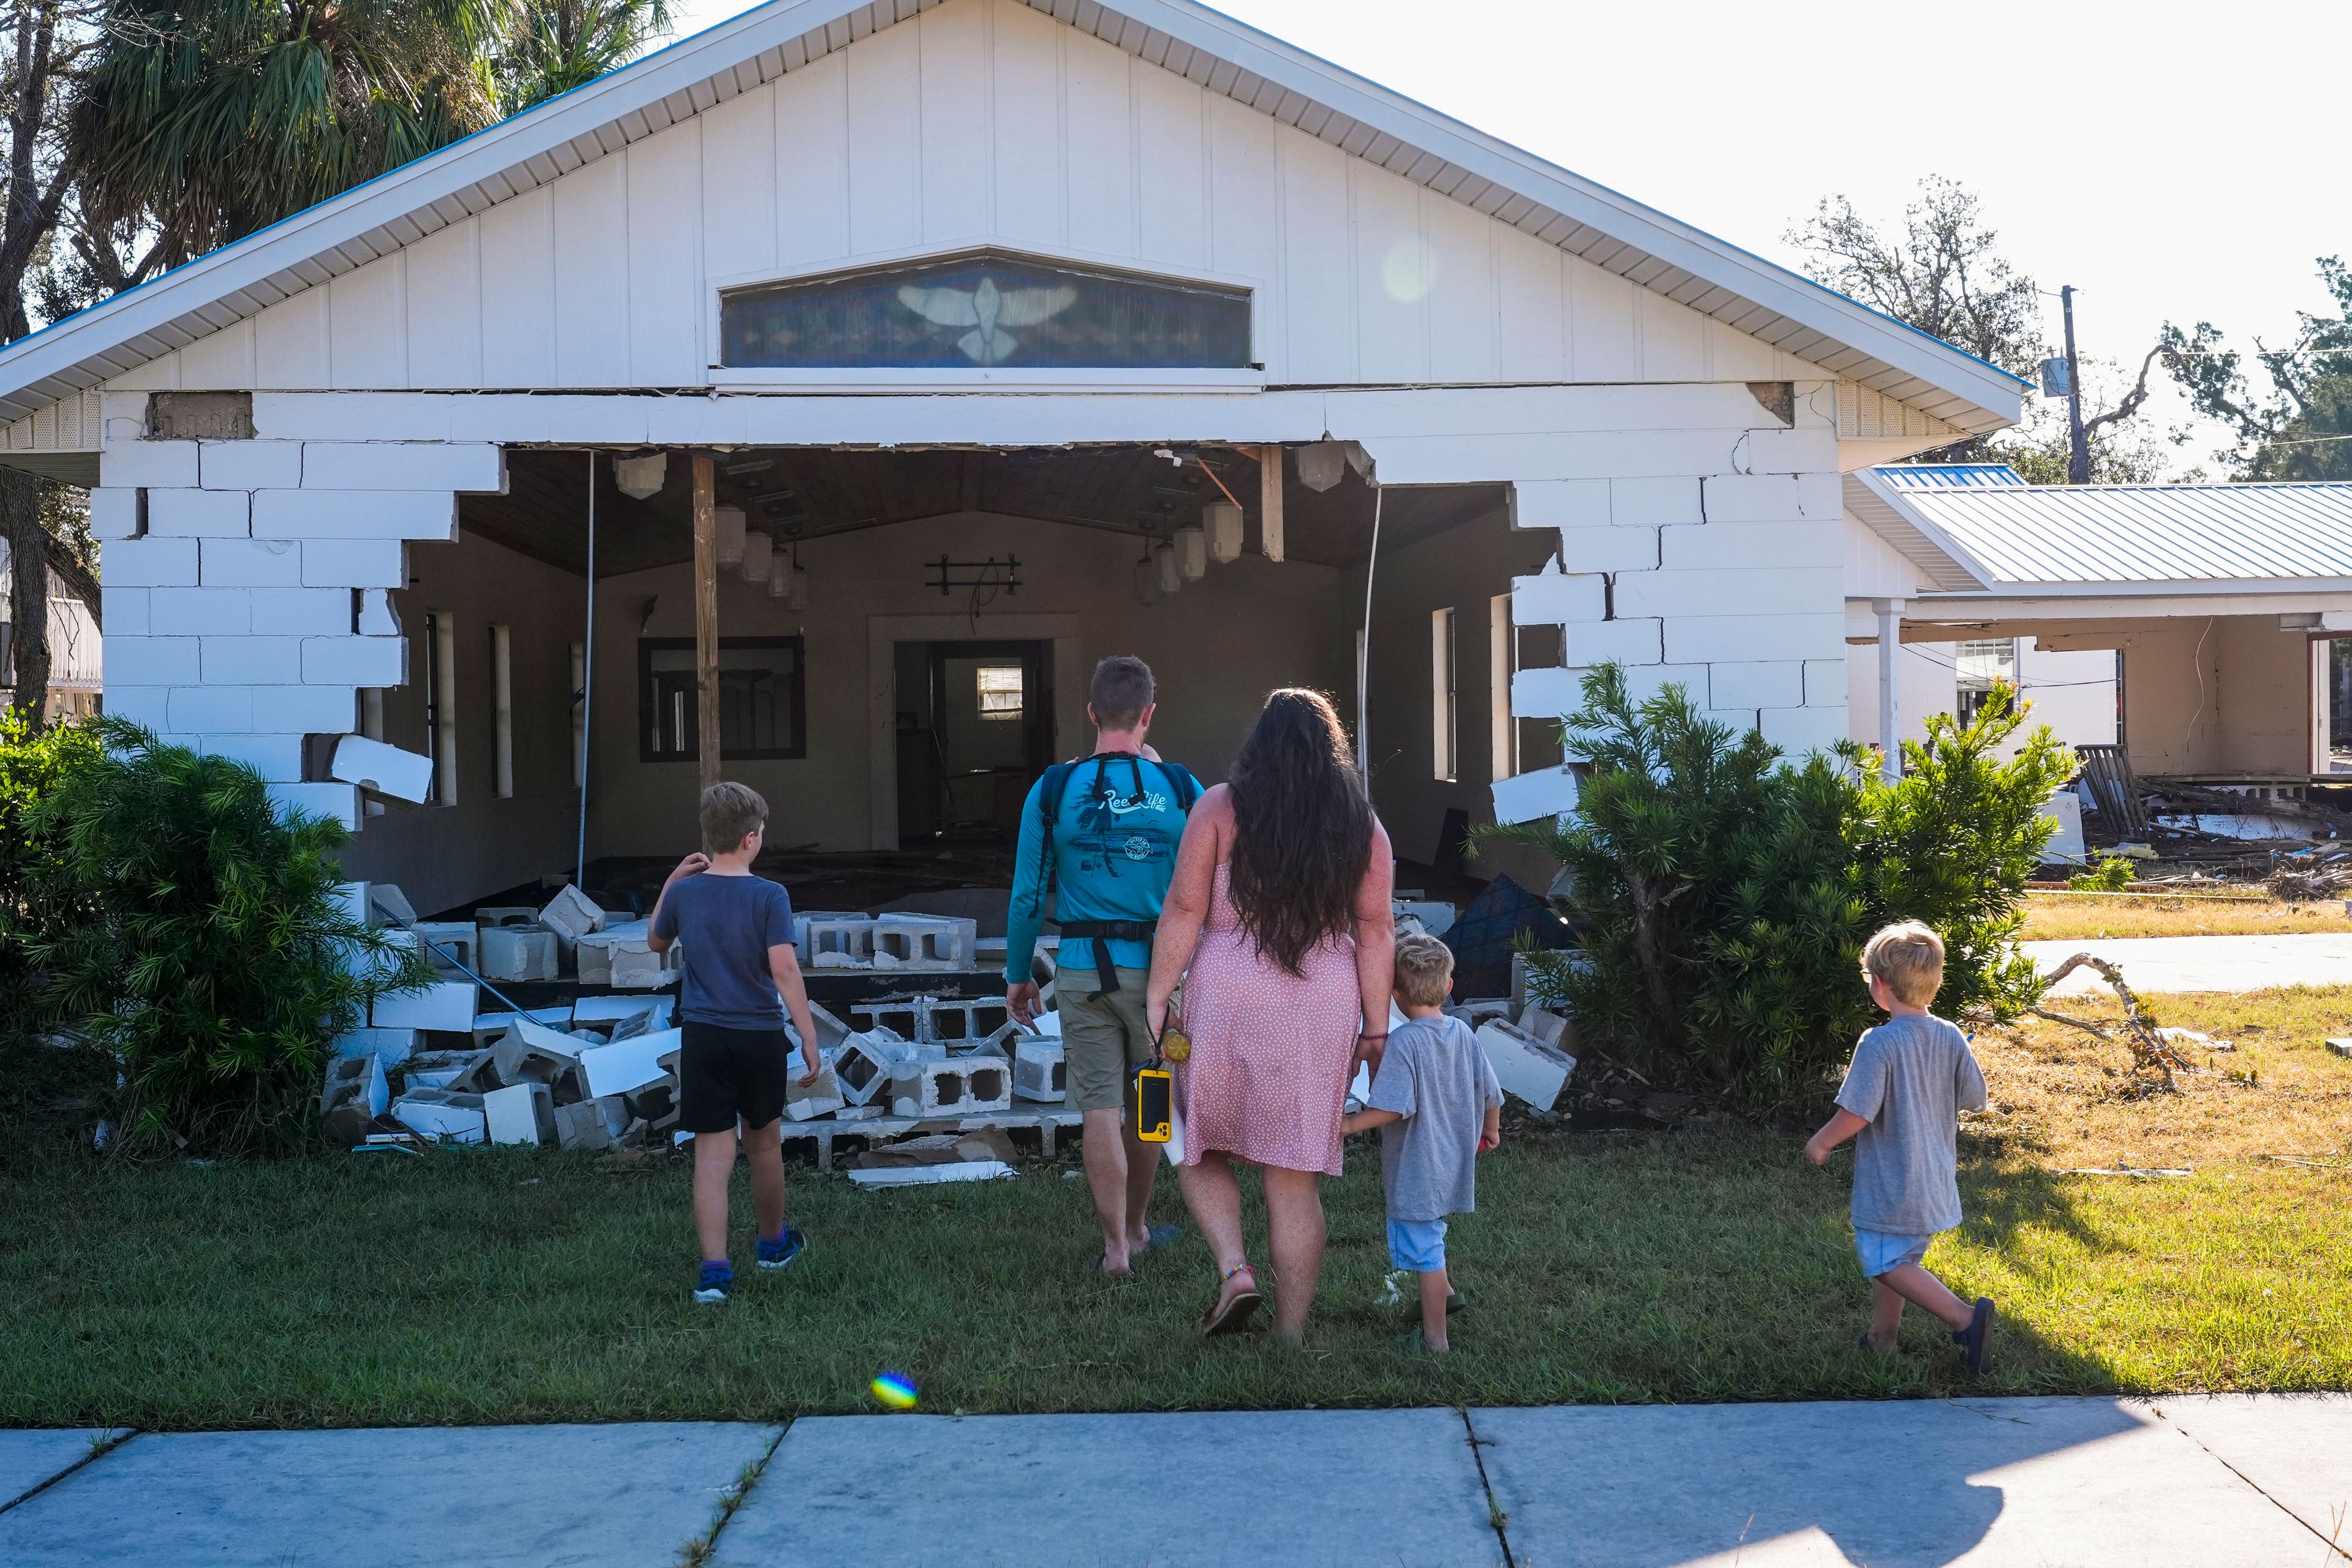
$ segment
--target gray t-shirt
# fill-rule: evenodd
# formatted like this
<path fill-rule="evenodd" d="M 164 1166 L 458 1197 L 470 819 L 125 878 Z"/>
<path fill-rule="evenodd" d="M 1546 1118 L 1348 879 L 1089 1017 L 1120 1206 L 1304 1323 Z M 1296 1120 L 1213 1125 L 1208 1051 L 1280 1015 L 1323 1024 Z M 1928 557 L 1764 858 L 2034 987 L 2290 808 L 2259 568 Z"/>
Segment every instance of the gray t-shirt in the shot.
<path fill-rule="evenodd" d="M 1369 1108 L 1397 1112 L 1403 1120 L 1382 1125 L 1382 1169 L 1388 1216 L 1402 1221 L 1430 1221 L 1475 1209 L 1475 1162 L 1486 1109 L 1501 1105 L 1503 1093 L 1494 1070 L 1468 1026 L 1454 1017 L 1410 1020 L 1391 1033 L 1370 1091 Z"/>
<path fill-rule="evenodd" d="M 655 936 L 683 941 L 685 956 L 680 1016 L 687 1021 L 746 1030 L 780 1029 L 785 1022 L 782 1003 L 771 972 L 768 950 L 794 942 L 790 897 L 781 884 L 755 876 L 725 876 L 704 872 L 683 879 L 668 889 L 651 929 Z"/>
<path fill-rule="evenodd" d="M 1870 1122 L 1857 1136 L 1851 1215 L 1856 1228 L 1906 1236 L 1927 1236 L 1956 1227 L 1963 1221 L 1957 1180 L 1957 1114 L 1961 1110 L 1981 1110 L 1987 1103 L 1987 1086 L 1961 1031 L 1947 1020 L 1926 1015 L 1894 1018 L 1861 1036 L 1836 1104 Z"/>

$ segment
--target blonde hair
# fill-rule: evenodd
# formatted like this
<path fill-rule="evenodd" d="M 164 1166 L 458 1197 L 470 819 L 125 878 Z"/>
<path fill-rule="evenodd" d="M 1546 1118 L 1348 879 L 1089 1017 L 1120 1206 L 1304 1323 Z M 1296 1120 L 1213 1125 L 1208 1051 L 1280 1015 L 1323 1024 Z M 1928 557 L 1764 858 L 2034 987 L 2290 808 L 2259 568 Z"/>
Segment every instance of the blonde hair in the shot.
<path fill-rule="evenodd" d="M 1916 921 L 1906 921 L 1885 926 L 1869 939 L 1861 957 L 1864 972 L 1881 981 L 1896 998 L 1912 1006 L 1929 1006 L 1940 988 L 1945 961 L 1945 947 L 1939 936 L 1931 928 Z"/>
<path fill-rule="evenodd" d="M 705 788 L 699 798 L 699 828 L 705 854 L 715 856 L 740 850 L 743 840 L 753 830 L 763 826 L 768 816 L 768 806 L 762 795 L 749 786 L 734 781 L 722 781 Z"/>
<path fill-rule="evenodd" d="M 1419 932 L 1409 932 L 1396 938 L 1394 951 L 1394 987 L 1407 1003 L 1423 1006 L 1442 1005 L 1450 992 L 1454 960 L 1450 949 L 1438 938 Z"/>

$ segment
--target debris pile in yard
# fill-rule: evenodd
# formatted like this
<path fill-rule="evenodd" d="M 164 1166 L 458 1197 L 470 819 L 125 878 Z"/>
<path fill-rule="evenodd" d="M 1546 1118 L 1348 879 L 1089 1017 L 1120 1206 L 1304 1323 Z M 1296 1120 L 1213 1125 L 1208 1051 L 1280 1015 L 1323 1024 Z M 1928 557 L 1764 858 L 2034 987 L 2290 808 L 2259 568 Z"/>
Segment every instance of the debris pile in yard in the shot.
<path fill-rule="evenodd" d="M 976 921 L 971 919 L 909 913 L 887 913 L 872 917 L 860 912 L 813 911 L 794 914 L 794 939 L 805 968 L 813 969 L 950 971 L 971 968 L 976 957 Z"/>

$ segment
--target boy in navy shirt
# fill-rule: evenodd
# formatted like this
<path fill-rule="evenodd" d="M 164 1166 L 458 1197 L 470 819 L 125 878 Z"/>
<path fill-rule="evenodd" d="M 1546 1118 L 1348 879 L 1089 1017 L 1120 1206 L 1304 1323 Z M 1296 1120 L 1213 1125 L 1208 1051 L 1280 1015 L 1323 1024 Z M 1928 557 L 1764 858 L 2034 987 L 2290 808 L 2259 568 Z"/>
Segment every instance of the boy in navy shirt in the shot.
<path fill-rule="evenodd" d="M 807 1245 L 802 1233 L 785 1224 L 781 1128 L 790 1064 L 784 1017 L 788 1009 L 802 1045 L 803 1086 L 814 1082 L 820 1069 L 816 1037 L 796 955 L 790 899 L 782 885 L 754 876 L 750 868 L 763 843 L 766 802 L 741 783 L 720 782 L 702 792 L 698 816 L 705 852 L 688 856 L 666 880 L 649 923 L 649 944 L 656 953 L 683 940 L 680 1128 L 694 1135 L 693 1209 L 702 1260 L 693 1300 L 711 1304 L 726 1300 L 733 1278 L 728 1246 L 730 1192 L 740 1123 L 758 1220 L 757 1261 L 761 1268 L 782 1268 Z"/>

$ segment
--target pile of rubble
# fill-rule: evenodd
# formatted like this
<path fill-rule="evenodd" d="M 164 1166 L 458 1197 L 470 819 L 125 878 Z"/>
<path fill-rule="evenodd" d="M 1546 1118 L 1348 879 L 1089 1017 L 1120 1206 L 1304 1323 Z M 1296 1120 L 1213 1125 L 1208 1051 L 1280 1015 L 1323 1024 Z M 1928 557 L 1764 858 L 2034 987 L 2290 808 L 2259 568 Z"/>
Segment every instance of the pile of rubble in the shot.
<path fill-rule="evenodd" d="M 795 942 L 803 966 L 810 969 L 957 971 L 973 968 L 978 952 L 975 920 L 901 912 L 872 916 L 855 911 L 812 911 L 794 915 Z"/>

